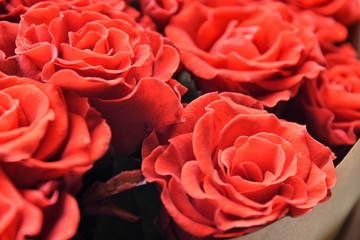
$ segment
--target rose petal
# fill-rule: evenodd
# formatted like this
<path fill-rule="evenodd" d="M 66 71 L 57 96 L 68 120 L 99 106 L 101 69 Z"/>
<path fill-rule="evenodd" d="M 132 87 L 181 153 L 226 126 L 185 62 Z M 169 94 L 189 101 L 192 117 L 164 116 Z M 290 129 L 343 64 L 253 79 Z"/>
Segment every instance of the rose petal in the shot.
<path fill-rule="evenodd" d="M 114 149 L 120 154 L 127 155 L 135 150 L 150 132 L 153 130 L 160 132 L 164 131 L 165 127 L 172 123 L 176 122 L 182 110 L 181 103 L 172 89 L 164 82 L 154 78 L 147 78 L 140 80 L 137 86 L 131 94 L 125 98 L 111 100 L 91 99 L 91 103 L 96 109 L 100 111 L 102 115 L 107 121 L 111 127 L 113 137 L 112 141 Z M 152 92 L 147 90 L 152 88 Z M 161 95 L 161 101 L 158 99 Z"/>
<path fill-rule="evenodd" d="M 2 190 L 0 196 L 1 202 L 2 216 L 0 222 L 0 232 L 2 237 L 6 237 L 10 239 L 19 238 L 24 238 L 27 236 L 34 236 L 38 234 L 41 229 L 42 215 L 40 211 L 34 206 L 30 203 L 25 200 L 20 194 L 14 185 L 9 181 L 1 168 L 0 167 L 1 188 Z"/>

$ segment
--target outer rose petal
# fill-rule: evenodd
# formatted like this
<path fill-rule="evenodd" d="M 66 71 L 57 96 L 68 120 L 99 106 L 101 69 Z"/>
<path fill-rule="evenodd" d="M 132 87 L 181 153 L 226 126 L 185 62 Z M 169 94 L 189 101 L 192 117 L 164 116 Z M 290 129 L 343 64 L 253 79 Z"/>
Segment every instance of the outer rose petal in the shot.
<path fill-rule="evenodd" d="M 348 0 L 343 6 L 335 15 L 335 19 L 344 24 L 349 26 L 359 21 L 360 19 L 360 5 L 359 1 L 353 0 Z"/>
<path fill-rule="evenodd" d="M 4 21 L 0 21 L 0 34 L 1 32 L 0 39 L 0 50 L 8 57 L 12 56 L 16 53 L 14 51 L 16 47 L 15 42 L 16 37 L 18 30 L 18 24 L 8 22 Z"/>
<path fill-rule="evenodd" d="M 193 132 L 195 124 L 206 112 L 206 106 L 212 102 L 216 103 L 218 99 L 219 100 L 224 100 L 231 106 L 235 108 L 240 106 L 241 107 L 245 106 L 252 111 L 257 111 L 252 109 L 263 110 L 263 105 L 256 100 L 249 96 L 243 95 L 238 95 L 228 92 L 219 93 L 213 92 L 215 93 L 207 93 L 206 96 L 200 96 L 197 100 L 186 106 L 186 109 L 181 116 L 182 124 L 177 125 L 175 129 L 174 127 L 171 132 L 173 134 L 170 136 L 174 136 L 186 133 Z"/>
<path fill-rule="evenodd" d="M 348 25 L 354 24 L 356 21 L 360 20 L 360 5 L 359 1 L 355 0 L 316 0 L 312 1 L 300 0 L 301 1 L 295 0 L 282 0 L 300 7 L 301 8 L 310 10 L 322 15 L 334 17 L 335 19 L 343 24 Z"/>
<path fill-rule="evenodd" d="M 0 71 L 6 74 L 11 75 L 15 75 L 22 76 L 23 74 L 20 69 L 21 65 L 20 63 L 21 61 L 19 57 L 15 55 L 15 50 L 16 46 L 15 44 L 16 38 L 18 31 L 18 24 L 5 21 L 1 21 L 0 24 Z M 24 67 L 28 72 L 31 70 L 28 68 Z M 23 64 L 26 64 L 25 60 Z"/>
<path fill-rule="evenodd" d="M 0 79 L 0 173 L 4 189 L 9 190 L 1 196 L 4 204 L 0 207 L 5 216 L 4 222 L 0 222 L 0 235 L 5 236 L 9 235 L 9 239 L 23 239 L 27 237 L 44 238 L 48 239 L 48 235 L 54 235 L 68 239 L 74 235 L 77 229 L 79 221 L 79 211 L 76 200 L 69 194 L 75 194 L 80 190 L 83 174 L 92 166 L 93 162 L 102 156 L 108 150 L 111 134 L 110 129 L 98 112 L 89 106 L 88 99 L 80 97 L 74 93 L 65 93 L 55 85 L 42 83 L 31 79 L 2 75 Z M 32 222 L 28 224 L 30 212 L 32 215 Z M 68 216 L 73 217 L 70 222 Z"/>
<path fill-rule="evenodd" d="M 159 1 L 155 0 L 141 0 L 140 3 L 141 10 L 144 14 L 149 16 L 153 19 L 156 24 L 158 28 L 162 29 L 167 23 L 170 18 L 174 15 L 176 14 L 180 7 L 182 2 L 184 2 L 184 0 L 163 0 Z"/>
<path fill-rule="evenodd" d="M 0 239 L 23 239 L 27 236 L 32 236 L 36 235 L 41 231 L 42 221 L 42 216 L 41 211 L 30 203 L 23 199 L 16 188 L 9 180 L 6 176 L 0 167 L 0 182 L 2 190 L 0 196 L 0 210 L 2 214 L 0 222 L 0 231 L 1 235 Z"/>
<path fill-rule="evenodd" d="M 55 204 L 44 209 L 44 224 L 43 228 L 44 230 L 39 237 L 45 239 L 53 239 L 57 238 L 62 239 L 70 239 L 76 234 L 78 225 L 80 221 L 80 213 L 76 199 L 72 196 L 66 193 L 60 193 L 59 199 Z"/>
<path fill-rule="evenodd" d="M 360 133 L 360 113 L 359 109 L 360 85 L 360 62 L 357 57 L 353 48 L 348 45 L 330 48 L 325 55 L 329 66 L 316 82 L 307 82 L 302 88 L 294 106 L 289 105 L 288 108 L 296 108 L 304 114 L 295 120 L 305 122 L 313 136 L 323 143 L 333 147 L 337 147 L 354 144 Z M 335 96 L 342 96 L 340 99 Z"/>
<path fill-rule="evenodd" d="M 106 81 L 100 78 L 94 77 L 88 78 L 84 78 L 80 76 L 74 71 L 65 69 L 57 72 L 52 75 L 48 82 L 52 83 L 64 88 L 69 89 L 76 89 L 81 92 L 83 96 L 96 96 L 96 95 L 104 92 L 105 90 L 122 82 L 122 79 L 117 79 Z M 88 83 L 91 82 L 91 84 Z M 81 89 L 81 91 L 78 90 Z"/>
<path fill-rule="evenodd" d="M 335 129 L 332 128 L 333 124 L 332 123 L 335 117 L 333 113 L 326 109 L 320 107 L 312 106 L 305 106 L 305 110 L 307 114 L 308 121 L 317 122 L 316 126 L 309 124 L 309 129 L 313 134 L 315 136 L 322 142 L 330 142 L 334 145 L 341 145 L 346 144 L 351 145 L 355 143 L 357 138 L 354 133 L 352 127 L 347 130 Z"/>
<path fill-rule="evenodd" d="M 309 30 L 314 32 L 317 38 L 322 49 L 325 49 L 331 46 L 335 43 L 343 42 L 347 39 L 348 35 L 348 29 L 342 24 L 338 22 L 332 18 L 319 15 L 310 10 L 305 10 L 296 8 L 292 8 L 296 14 L 295 20 L 298 24 L 306 26 L 310 29 Z M 327 30 L 331 27 L 336 34 L 331 34 L 333 33 Z"/>
<path fill-rule="evenodd" d="M 99 112 L 90 106 L 87 99 L 78 97 L 76 94 L 71 93 L 67 93 L 65 97 L 66 99 L 69 112 L 81 117 L 84 121 L 89 132 L 90 143 L 87 150 L 85 150 L 89 152 L 89 156 L 90 162 L 95 161 L 102 157 L 109 147 L 112 134 L 108 125 L 106 121 L 102 117 Z"/>
<path fill-rule="evenodd" d="M 112 140 L 114 149 L 120 154 L 127 155 L 133 152 L 141 143 L 146 136 L 154 129 L 160 132 L 165 131 L 167 126 L 177 121 L 182 109 L 181 103 L 175 93 L 166 83 L 154 78 L 143 78 L 138 84 L 132 93 L 124 98 L 111 100 L 91 99 L 91 103 L 95 108 L 100 110 L 102 115 L 107 119 L 111 128 L 113 136 Z M 114 109 L 119 109 L 115 113 Z"/>

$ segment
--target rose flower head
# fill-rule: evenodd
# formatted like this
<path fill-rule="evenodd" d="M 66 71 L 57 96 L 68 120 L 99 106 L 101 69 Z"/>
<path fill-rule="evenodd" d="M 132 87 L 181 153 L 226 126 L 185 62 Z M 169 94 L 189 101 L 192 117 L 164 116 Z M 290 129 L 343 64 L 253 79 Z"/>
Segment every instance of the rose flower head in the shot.
<path fill-rule="evenodd" d="M 52 84 L 41 83 L 31 79 L 1 75 L 0 80 L 0 182 L 1 186 L 0 201 L 1 216 L 0 221 L 0 233 L 1 239 L 28 239 L 28 237 L 40 239 L 70 239 L 76 232 L 80 218 L 77 202 L 73 196 L 79 191 L 82 185 L 82 175 L 90 169 L 95 161 L 104 155 L 108 149 L 111 135 L 109 127 L 99 113 L 89 106 L 87 99 L 70 92 L 65 93 L 59 88 Z"/>
<path fill-rule="evenodd" d="M 144 27 L 136 22 L 130 15 L 123 11 L 114 10 L 106 1 L 98 1 L 104 3 L 98 7 L 94 7 L 89 0 L 79 0 L 58 3 L 44 2 L 31 7 L 21 18 L 16 43 L 16 53 L 32 64 L 19 65 L 26 67 L 23 72 L 35 73 L 33 77 L 45 82 L 53 83 L 64 89 L 73 90 L 82 96 L 89 97 L 91 105 L 97 109 L 107 121 L 113 133 L 113 146 L 117 153 L 126 155 L 132 153 L 141 143 L 144 137 L 153 129 L 162 129 L 170 122 L 175 122 L 182 107 L 179 99 L 185 88 L 171 78 L 179 63 L 179 55 L 168 39 L 164 38 L 161 34 Z"/>
<path fill-rule="evenodd" d="M 143 159 L 142 169 L 147 181 L 157 183 L 161 192 L 161 199 L 165 209 L 175 224 L 175 229 L 196 238 L 233 238 L 256 230 L 287 215 L 298 216 L 307 212 L 330 196 L 330 189 L 334 186 L 336 179 L 333 161 L 334 155 L 329 149 L 312 138 L 307 132 L 304 126 L 278 119 L 275 115 L 262 110 L 258 102 L 250 97 L 239 93 L 208 93 L 196 99 L 187 105 L 182 116 L 184 122 L 173 125 L 167 137 L 151 134 L 144 142 L 142 151 Z"/>
<path fill-rule="evenodd" d="M 54 83 L 62 87 L 75 90 L 86 96 L 98 96 L 106 89 L 117 85 L 118 95 L 123 96 L 130 92 L 135 85 L 134 81 L 144 76 L 152 76 L 156 77 L 162 73 L 157 72 L 158 68 L 152 69 L 157 51 L 166 50 L 170 47 L 163 46 L 162 40 L 155 32 L 147 31 L 137 24 L 133 18 L 122 10 L 113 11 L 110 4 L 92 5 L 90 0 L 75 0 L 77 1 L 42 2 L 32 7 L 23 15 L 19 25 L 19 30 L 16 41 L 16 53 L 29 59 L 38 70 L 41 80 Z M 168 55 L 176 55 L 176 50 L 170 49 Z M 63 79 L 64 74 L 58 72 L 65 72 L 68 77 Z M 39 18 L 40 14 L 46 18 Z M 176 65 L 176 58 L 172 64 Z"/>
<path fill-rule="evenodd" d="M 327 69 L 319 78 L 316 82 L 309 82 L 304 85 L 296 99 L 296 106 L 290 106 L 290 107 L 304 110 L 304 123 L 306 123 L 312 135 L 323 143 L 332 147 L 356 144 L 360 132 L 360 62 L 354 49 L 349 45 L 344 45 L 337 48 L 337 51 L 329 52 L 325 54 L 328 65 Z"/>
<path fill-rule="evenodd" d="M 173 16 L 165 29 L 166 36 L 173 40 L 180 51 L 181 61 L 185 68 L 193 74 L 198 88 L 204 92 L 215 91 L 230 91 L 241 92 L 252 96 L 261 101 L 267 106 L 272 107 L 282 100 L 287 100 L 295 95 L 303 81 L 316 78 L 323 68 L 324 59 L 315 35 L 309 28 L 296 23 L 294 13 L 283 3 L 267 1 L 256 2 L 252 1 L 212 1 L 191 1 L 183 6 L 177 15 Z"/>

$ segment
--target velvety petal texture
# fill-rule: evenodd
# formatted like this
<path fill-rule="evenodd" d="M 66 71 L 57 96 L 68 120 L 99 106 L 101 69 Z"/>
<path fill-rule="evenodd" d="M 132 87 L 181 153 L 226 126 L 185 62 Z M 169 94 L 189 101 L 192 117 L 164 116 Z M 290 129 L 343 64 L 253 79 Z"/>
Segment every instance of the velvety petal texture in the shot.
<path fill-rule="evenodd" d="M 315 79 L 322 70 L 325 62 L 316 37 L 312 29 L 297 22 L 295 13 L 283 3 L 270 1 L 245 1 L 221 0 L 207 1 L 190 1 L 185 3 L 177 15 L 172 17 L 165 29 L 165 35 L 174 41 L 175 45 L 180 49 L 181 61 L 187 70 L 193 74 L 199 89 L 206 92 L 213 91 L 231 91 L 244 93 L 250 95 L 263 102 L 266 106 L 273 107 L 280 101 L 289 99 L 297 93 L 303 81 Z"/>
<path fill-rule="evenodd" d="M 73 194 L 77 193 L 82 185 L 82 175 L 91 168 L 94 162 L 105 154 L 109 147 L 111 135 L 110 129 L 99 113 L 89 106 L 87 99 L 83 98 L 72 92 L 64 92 L 59 88 L 52 84 L 41 83 L 31 79 L 5 75 L 0 77 L 0 176 L 2 187 L 0 210 L 2 214 L 0 222 L 0 235 L 6 239 L 25 239 L 29 237 L 44 239 L 70 239 L 76 232 L 80 217 L 78 206 Z"/>
<path fill-rule="evenodd" d="M 21 56 L 32 64 L 32 71 L 23 72 L 37 72 L 38 80 L 57 85 L 66 90 L 72 90 L 80 95 L 91 99 L 91 103 L 104 117 L 110 125 L 114 137 L 113 142 L 114 149 L 118 155 L 129 155 L 135 151 L 149 132 L 154 129 L 160 132 L 170 123 L 176 122 L 182 108 L 180 98 L 186 89 L 171 78 L 179 66 L 179 54 L 171 42 L 160 34 L 136 22 L 124 1 L 107 1 L 75 0 L 76 1 L 44 2 L 40 3 L 28 9 L 22 16 L 16 41 L 16 53 Z M 144 88 L 151 87 L 151 92 Z"/>
<path fill-rule="evenodd" d="M 210 93 L 203 95 L 187 105 L 182 116 L 182 122 L 173 125 L 167 139 L 153 132 L 144 142 L 142 150 L 143 159 L 142 170 L 148 182 L 156 182 L 160 188 L 163 206 L 179 231 L 195 238 L 226 238 L 237 237 L 258 229 L 287 215 L 298 216 L 308 212 L 319 203 L 328 199 L 331 194 L 330 189 L 335 185 L 336 179 L 335 170 L 333 162 L 334 156 L 330 149 L 315 140 L 309 135 L 304 126 L 282 120 L 264 110 L 259 102 L 246 95 L 225 92 L 220 94 Z"/>
<path fill-rule="evenodd" d="M 166 46 L 162 46 L 162 40 L 160 35 L 153 32 L 148 32 L 137 24 L 131 16 L 120 10 L 113 11 L 110 4 L 101 4 L 102 8 L 96 9 L 89 1 L 80 0 L 76 1 L 67 1 L 56 3 L 42 2 L 31 8 L 23 15 L 19 25 L 19 30 L 16 42 L 16 53 L 26 57 L 32 61 L 41 73 L 41 80 L 54 83 L 64 88 L 75 90 L 86 96 L 97 96 L 103 93 L 106 89 L 115 87 L 120 97 L 130 93 L 139 79 L 144 76 L 162 76 L 165 66 L 159 69 L 154 62 L 158 52 L 167 56 L 175 55 L 174 64 L 178 61 L 175 50 Z M 46 16 L 46 19 L 39 19 L 39 14 Z"/>

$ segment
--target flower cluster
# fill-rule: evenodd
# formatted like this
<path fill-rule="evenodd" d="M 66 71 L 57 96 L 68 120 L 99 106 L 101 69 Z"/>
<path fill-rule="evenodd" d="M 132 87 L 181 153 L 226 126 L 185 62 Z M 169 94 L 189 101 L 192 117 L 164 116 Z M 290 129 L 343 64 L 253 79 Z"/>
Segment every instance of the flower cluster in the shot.
<path fill-rule="evenodd" d="M 0 1 L 0 184 L 2 188 L 0 195 L 0 239 L 69 239 L 75 236 L 82 238 L 105 238 L 125 226 L 132 236 L 163 236 L 167 239 L 200 239 L 231 238 L 248 234 L 288 215 L 295 217 L 311 211 L 317 204 L 327 200 L 336 181 L 334 160 L 339 150 L 353 146 L 360 135 L 360 63 L 355 48 L 348 42 L 350 27 L 360 21 L 360 3 L 356 0 L 321 0 L 307 1 L 277 0 L 35 0 Z M 159 205 L 143 199 L 152 196 Z M 135 196 L 125 195 L 131 189 Z M 129 199 L 132 204 L 123 204 L 124 200 Z"/>

